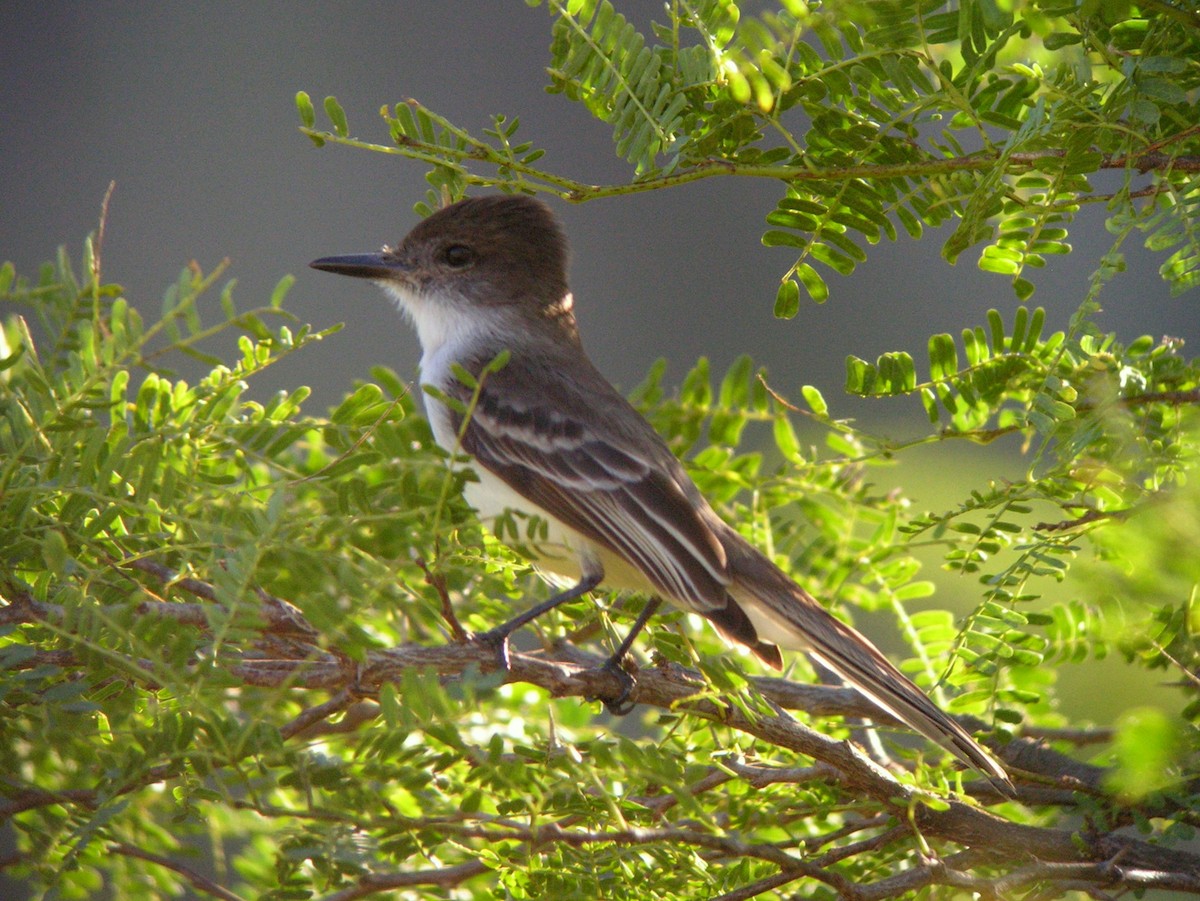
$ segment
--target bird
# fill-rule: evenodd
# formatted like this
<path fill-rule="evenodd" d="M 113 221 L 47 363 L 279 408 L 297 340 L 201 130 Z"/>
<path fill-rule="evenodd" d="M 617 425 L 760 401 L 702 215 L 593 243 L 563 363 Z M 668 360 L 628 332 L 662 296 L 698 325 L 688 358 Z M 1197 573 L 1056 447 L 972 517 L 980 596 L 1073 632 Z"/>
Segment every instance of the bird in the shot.
<path fill-rule="evenodd" d="M 493 194 L 459 200 L 426 216 L 399 243 L 376 252 L 324 257 L 310 263 L 314 269 L 373 281 L 384 289 L 415 328 L 422 350 L 419 369 L 427 415 L 436 442 L 451 455 L 466 455 L 478 478 L 465 485 L 464 496 L 486 524 L 513 512 L 535 518 L 540 528 L 525 546 L 537 567 L 569 582 L 568 588 L 481 636 L 505 650 L 508 635 L 547 610 L 599 588 L 639 592 L 650 599 L 609 663 L 632 682 L 618 665 L 662 600 L 707 619 L 726 640 L 744 646 L 769 667 L 783 669 L 782 649 L 806 652 L 894 718 L 938 745 L 1008 794 L 1012 785 L 1002 765 L 901 672 L 866 637 L 837 618 L 715 512 L 661 436 L 590 361 L 581 342 L 568 275 L 568 242 L 560 221 L 543 201 L 525 194 Z"/>

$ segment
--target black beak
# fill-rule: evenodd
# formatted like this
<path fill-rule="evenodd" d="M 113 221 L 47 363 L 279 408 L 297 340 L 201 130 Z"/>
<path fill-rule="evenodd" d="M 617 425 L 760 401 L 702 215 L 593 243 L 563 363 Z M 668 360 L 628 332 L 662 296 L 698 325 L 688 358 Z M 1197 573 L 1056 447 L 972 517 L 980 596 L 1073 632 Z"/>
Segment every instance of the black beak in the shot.
<path fill-rule="evenodd" d="M 367 253 L 325 257 L 312 261 L 310 267 L 320 270 L 348 276 L 378 280 L 392 278 L 399 272 L 403 272 L 408 268 L 389 256 L 382 253 Z"/>

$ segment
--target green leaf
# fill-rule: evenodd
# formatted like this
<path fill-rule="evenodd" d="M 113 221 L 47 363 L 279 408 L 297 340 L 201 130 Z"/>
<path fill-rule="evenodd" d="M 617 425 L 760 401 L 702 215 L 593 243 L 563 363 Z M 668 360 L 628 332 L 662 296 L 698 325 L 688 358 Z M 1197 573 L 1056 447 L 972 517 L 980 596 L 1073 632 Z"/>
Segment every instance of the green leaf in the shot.
<path fill-rule="evenodd" d="M 774 436 L 776 445 L 785 459 L 792 462 L 802 462 L 801 446 L 794 429 L 788 417 L 781 413 L 774 418 L 773 424 Z"/>
<path fill-rule="evenodd" d="M 800 285 L 792 279 L 786 279 L 780 284 L 775 301 L 774 312 L 775 317 L 781 319 L 792 319 L 799 313 Z"/>
<path fill-rule="evenodd" d="M 330 420 L 336 424 L 369 424 L 374 422 L 385 402 L 381 391 L 377 385 L 369 383 L 360 386 L 350 395 L 345 398 L 331 413 Z"/>
<path fill-rule="evenodd" d="M 806 248 L 810 245 L 811 240 L 805 236 L 778 230 L 768 230 L 761 236 L 761 243 L 766 247 L 789 246 L 789 247 Z"/>
<path fill-rule="evenodd" d="M 470 390 L 475 391 L 479 389 L 479 381 L 468 369 L 459 363 L 453 362 L 451 365 L 451 371 L 456 381 L 457 381 Z"/>
<path fill-rule="evenodd" d="M 849 355 L 846 362 L 846 374 L 845 389 L 847 393 L 863 396 L 871 395 L 875 382 L 875 369 L 870 364 L 858 357 Z"/>
<path fill-rule="evenodd" d="M 328 118 L 329 118 L 336 134 L 342 137 L 346 137 L 349 132 L 345 113 L 335 97 L 331 96 L 327 96 L 324 101 L 324 109 Z"/>
<path fill-rule="evenodd" d="M 17 346 L 12 352 L 0 360 L 0 373 L 16 365 L 24 355 L 26 346 L 22 344 Z"/>
<path fill-rule="evenodd" d="M 291 275 L 285 275 L 276 285 L 271 295 L 269 304 L 272 309 L 281 309 L 284 301 L 288 292 L 294 284 L 296 278 Z"/>
<path fill-rule="evenodd" d="M 618 155 L 633 163 L 639 173 L 653 170 L 659 158 L 668 152 L 678 154 L 688 141 L 681 118 L 688 99 L 673 78 L 674 70 L 663 53 L 647 45 L 645 37 L 607 0 L 596 2 L 550 3 L 558 17 L 551 41 L 551 91 L 565 93 L 570 99 L 584 103 L 593 115 L 613 126 L 613 137 Z"/>
<path fill-rule="evenodd" d="M 718 403 L 721 408 L 735 408 L 747 406 L 749 398 L 749 387 L 754 365 L 752 358 L 747 355 L 740 355 L 731 366 L 722 380 L 718 393 Z"/>
<path fill-rule="evenodd" d="M 957 374 L 959 366 L 956 346 L 953 337 L 947 334 L 940 334 L 930 337 L 928 344 L 928 352 L 931 374 L 931 378 L 936 381 L 948 379 Z"/>
<path fill-rule="evenodd" d="M 64 574 L 70 557 L 68 547 L 64 536 L 58 529 L 52 529 L 47 531 L 43 537 L 41 544 L 42 559 L 49 571 L 54 574 L 60 576 Z"/>
<path fill-rule="evenodd" d="M 500 371 L 507 365 L 511 358 L 511 351 L 507 349 L 501 351 L 486 364 L 480 375 L 488 375 Z M 464 384 L 468 384 L 472 387 L 475 387 L 474 382 L 468 375 L 469 382 L 464 380 Z"/>
<path fill-rule="evenodd" d="M 795 274 L 813 301 L 819 304 L 824 303 L 829 297 L 828 287 L 819 274 L 808 263 L 800 263 L 795 268 Z"/>
<path fill-rule="evenodd" d="M 820 391 L 816 387 L 809 385 L 804 385 L 801 389 L 802 395 L 812 411 L 819 417 L 828 417 L 828 406 Z"/>
<path fill-rule="evenodd" d="M 1043 44 L 1047 50 L 1055 51 L 1063 48 L 1081 43 L 1083 39 L 1082 35 L 1074 32 L 1054 32 L 1043 37 Z"/>
<path fill-rule="evenodd" d="M 1188 67 L 1188 60 L 1179 56 L 1172 56 L 1159 55 L 1142 57 L 1136 64 L 1140 73 L 1156 73 L 1172 75 L 1178 75 L 1186 71 Z"/>
<path fill-rule="evenodd" d="M 310 128 L 314 127 L 315 123 L 315 112 L 309 95 L 303 91 L 299 91 L 295 96 L 295 104 L 303 126 Z"/>
<path fill-rule="evenodd" d="M 1179 731 L 1175 722 L 1159 709 L 1142 706 L 1127 711 L 1118 719 L 1114 749 L 1116 765 L 1106 778 L 1106 787 L 1120 796 L 1125 802 L 1138 802 L 1150 794 L 1170 788 L 1179 779 L 1174 773 L 1176 757 L 1181 744 Z"/>

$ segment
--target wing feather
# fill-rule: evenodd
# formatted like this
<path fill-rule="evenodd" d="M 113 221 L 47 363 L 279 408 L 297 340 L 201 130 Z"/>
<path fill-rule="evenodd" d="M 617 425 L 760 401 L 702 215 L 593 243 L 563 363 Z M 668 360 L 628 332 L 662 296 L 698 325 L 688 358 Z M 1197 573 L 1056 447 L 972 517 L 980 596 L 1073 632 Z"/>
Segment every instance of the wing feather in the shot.
<path fill-rule="evenodd" d="M 725 549 L 698 511 L 694 500 L 685 490 L 686 476 L 653 430 L 645 426 L 652 439 L 632 442 L 604 432 L 590 415 L 587 420 L 573 416 L 561 402 L 529 400 L 525 392 L 517 394 L 484 382 L 462 436 L 462 449 L 534 505 L 640 570 L 660 592 L 679 603 L 701 612 L 724 607 L 728 601 Z M 455 429 L 461 429 L 463 415 L 455 413 Z M 522 407 L 513 397 L 527 399 Z"/>

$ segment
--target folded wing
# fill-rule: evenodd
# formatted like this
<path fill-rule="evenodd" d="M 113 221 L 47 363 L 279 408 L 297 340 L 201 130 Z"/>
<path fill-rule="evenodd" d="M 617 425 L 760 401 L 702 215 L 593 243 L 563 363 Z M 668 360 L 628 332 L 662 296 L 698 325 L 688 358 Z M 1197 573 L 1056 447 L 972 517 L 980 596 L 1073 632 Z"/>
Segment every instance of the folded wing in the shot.
<path fill-rule="evenodd" d="M 728 602 L 725 548 L 696 508 L 685 473 L 651 429 L 652 442 L 621 440 L 571 414 L 572 406 L 559 397 L 523 400 L 523 392 L 504 391 L 503 380 L 520 376 L 507 368 L 487 376 L 475 398 L 475 405 L 463 429 L 461 413 L 455 416 L 463 450 L 524 498 L 596 544 L 635 566 L 661 594 L 681 605 L 699 612 L 724 608 Z M 578 403 L 613 403 L 611 396 L 578 399 Z"/>

